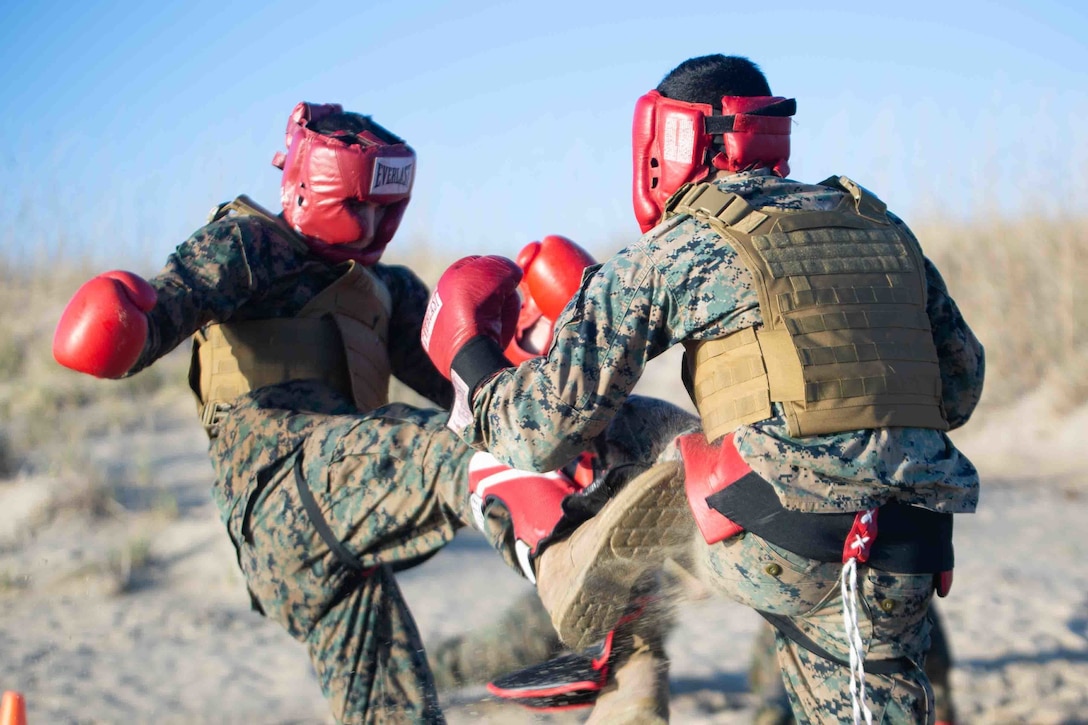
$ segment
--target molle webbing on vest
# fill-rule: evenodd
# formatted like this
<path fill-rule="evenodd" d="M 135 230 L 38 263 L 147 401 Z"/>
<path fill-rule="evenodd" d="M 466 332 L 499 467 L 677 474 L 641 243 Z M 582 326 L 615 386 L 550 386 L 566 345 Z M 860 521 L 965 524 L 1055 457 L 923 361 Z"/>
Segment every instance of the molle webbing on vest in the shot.
<path fill-rule="evenodd" d="M 291 380 L 319 379 L 347 394 L 351 389 L 339 331 L 331 319 L 273 319 L 209 325 L 194 335 L 193 361 L 190 370 L 190 385 L 197 394 L 203 424 L 210 429 L 218 424 L 217 417 L 230 408 L 232 401 L 241 395 L 263 386 Z"/>
<path fill-rule="evenodd" d="M 243 321 L 209 325 L 195 335 L 189 384 L 197 396 L 201 419 L 209 433 L 213 435 L 220 416 L 228 410 L 236 397 L 262 386 L 294 380 L 319 379 L 352 399 L 364 413 L 387 403 L 390 372 L 387 342 L 392 303 L 388 288 L 365 267 L 351 261 L 346 272 L 309 302 L 294 318 Z M 264 217 L 275 222 L 283 237 L 307 250 L 305 242 L 281 222 L 243 197 L 212 212 L 217 219 L 232 211 Z"/>
<path fill-rule="evenodd" d="M 743 330 L 722 339 L 687 343 L 695 396 L 709 439 L 714 440 L 741 425 L 772 417 L 771 402 L 782 403 L 792 436 L 805 436 L 865 428 L 900 426 L 948 429 L 940 406 L 941 394 L 938 362 L 925 305 L 924 261 L 916 241 L 890 223 L 880 202 L 844 176 L 824 183 L 848 192 L 837 210 L 812 212 L 764 208 L 756 211 L 741 198 L 709 184 L 691 185 L 669 203 L 667 214 L 687 213 L 711 225 L 736 251 L 754 277 L 764 328 Z"/>
<path fill-rule="evenodd" d="M 300 313 L 300 317 L 327 318 L 330 314 L 339 330 L 350 376 L 350 390 L 357 407 L 362 411 L 368 412 L 387 403 L 391 367 L 388 355 L 388 329 L 392 308 L 391 296 L 384 284 L 365 267 L 351 261 L 349 271 L 316 296 Z"/>
<path fill-rule="evenodd" d="M 771 408 L 769 386 L 762 353 L 754 328 L 747 328 L 738 333 L 721 339 L 698 343 L 685 343 L 689 362 L 693 367 L 693 392 L 708 439 L 712 441 L 730 432 L 740 425 L 766 419 Z"/>

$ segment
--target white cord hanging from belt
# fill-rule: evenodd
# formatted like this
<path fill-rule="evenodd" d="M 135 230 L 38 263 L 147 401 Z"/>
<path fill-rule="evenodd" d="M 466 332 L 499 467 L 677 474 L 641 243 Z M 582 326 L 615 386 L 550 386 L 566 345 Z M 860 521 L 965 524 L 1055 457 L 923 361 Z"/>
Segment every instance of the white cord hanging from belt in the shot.
<path fill-rule="evenodd" d="M 864 647 L 858 617 L 857 564 L 866 562 L 877 534 L 877 508 L 858 513 L 844 546 L 843 557 L 843 566 L 840 582 L 845 632 L 849 650 L 850 674 L 850 689 L 854 725 L 860 725 L 863 719 L 866 725 L 872 725 L 873 715 L 866 703 L 865 692 Z"/>

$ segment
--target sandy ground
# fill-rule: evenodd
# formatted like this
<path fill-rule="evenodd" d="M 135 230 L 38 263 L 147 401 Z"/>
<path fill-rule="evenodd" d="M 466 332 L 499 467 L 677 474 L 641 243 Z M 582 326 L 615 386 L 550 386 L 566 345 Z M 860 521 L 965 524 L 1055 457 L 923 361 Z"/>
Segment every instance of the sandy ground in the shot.
<path fill-rule="evenodd" d="M 140 433 L 118 426 L 69 445 L 89 460 L 87 477 L 42 473 L 0 481 L 0 687 L 25 693 L 30 722 L 331 723 L 303 648 L 275 625 L 251 612 L 232 551 L 208 495 L 211 470 L 190 399 L 167 396 L 139 413 Z M 980 512 L 957 519 L 957 566 L 954 592 L 940 604 L 951 638 L 955 699 L 963 723 L 1088 723 L 1088 479 L 1084 472 L 1084 435 L 1088 414 L 1083 408 L 1057 424 L 1046 416 L 1050 400 L 1040 395 L 956 439 L 986 474 Z M 673 723 L 748 723 L 752 713 L 744 685 L 749 646 L 760 619 L 752 613 L 726 601 L 704 601 L 683 606 L 679 627 L 670 640 Z M 427 642 L 485 623 L 529 585 L 505 568 L 479 536 L 468 531 L 434 559 L 403 577 L 403 585 Z M 479 688 L 446 696 L 450 723 L 577 723 L 584 715 L 544 717 L 491 699 Z M 115 500 L 99 502 L 87 479 L 107 482 Z"/>

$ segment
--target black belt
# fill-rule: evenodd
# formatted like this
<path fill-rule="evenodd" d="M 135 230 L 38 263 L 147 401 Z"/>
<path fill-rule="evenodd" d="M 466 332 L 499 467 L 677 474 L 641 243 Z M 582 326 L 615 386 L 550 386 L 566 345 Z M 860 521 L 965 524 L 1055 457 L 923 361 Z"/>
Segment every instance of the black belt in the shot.
<path fill-rule="evenodd" d="M 794 511 L 783 507 L 771 484 L 753 471 L 705 499 L 708 505 L 745 529 L 775 545 L 804 557 L 823 562 L 841 562 L 845 542 L 855 520 L 855 513 L 811 513 Z M 953 516 L 892 501 L 879 507 L 877 535 L 866 564 L 882 571 L 911 574 L 944 572 L 953 569 L 954 557 L 952 538 Z"/>

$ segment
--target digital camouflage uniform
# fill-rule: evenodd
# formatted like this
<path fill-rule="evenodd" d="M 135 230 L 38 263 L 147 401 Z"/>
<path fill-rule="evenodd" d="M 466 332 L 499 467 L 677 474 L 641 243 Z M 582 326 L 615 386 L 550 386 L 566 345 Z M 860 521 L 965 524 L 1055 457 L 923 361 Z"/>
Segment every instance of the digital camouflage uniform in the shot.
<path fill-rule="evenodd" d="M 237 399 L 223 418 L 209 451 L 217 476 L 212 495 L 234 545 L 255 605 L 306 644 L 323 690 L 337 719 L 344 722 L 442 722 L 434 686 L 415 624 L 399 589 L 393 572 L 429 556 L 449 542 L 467 517 L 467 463 L 473 452 L 445 428 L 446 412 L 391 404 L 362 415 L 349 398 L 315 379 L 265 386 Z M 218 220 L 198 230 L 171 255 L 164 269 L 151 281 L 159 297 L 149 316 L 150 335 L 142 356 L 130 374 L 147 366 L 209 323 L 291 317 L 344 272 L 345 265 L 333 265 L 285 241 L 273 222 L 254 215 Z M 419 332 L 429 290 L 406 267 L 379 265 L 369 268 L 391 292 L 389 359 L 397 378 L 439 406 L 446 407 L 451 397 L 449 382 L 439 375 L 419 345 Z M 311 492 L 329 528 L 363 570 L 348 565 L 319 534 L 298 496 L 302 485 Z"/>
<path fill-rule="evenodd" d="M 761 627 L 753 644 L 752 655 L 749 667 L 749 686 L 755 698 L 755 711 L 754 725 L 791 725 L 796 722 L 792 715 L 788 692 L 785 688 L 778 661 L 774 628 L 765 622 Z M 931 624 L 931 644 L 925 655 L 924 669 L 933 689 L 935 719 L 937 723 L 951 724 L 956 721 L 956 712 L 953 700 L 950 680 L 951 654 L 942 623 L 935 606 L 930 606 L 929 613 Z"/>
<path fill-rule="evenodd" d="M 545 471 L 574 456 L 606 426 L 640 378 L 647 362 L 678 342 L 715 339 L 762 323 L 751 274 L 734 251 L 709 225 L 680 214 L 658 226 L 585 277 L 581 289 L 556 324 L 556 336 L 546 356 L 503 371 L 480 384 L 473 395 L 473 415 L 456 419 L 463 439 L 517 468 Z M 978 499 L 978 472 L 940 430 L 914 428 L 878 428 L 802 438 L 790 437 L 781 406 L 775 403 L 773 418 L 736 429 L 735 444 L 746 463 L 773 486 L 782 505 L 795 511 L 849 513 L 894 501 L 944 513 L 973 513 Z M 843 565 L 806 559 L 746 532 L 709 547 L 697 536 L 695 560 L 706 563 L 697 573 L 709 587 L 756 609 L 788 617 L 819 646 L 842 659 L 849 659 L 838 579 Z M 866 697 L 876 721 L 917 722 L 932 718 L 932 695 L 919 664 L 929 641 L 928 609 L 933 591 L 932 575 L 889 574 L 860 564 L 857 575 L 866 661 L 904 657 L 917 664 L 903 672 L 887 675 L 865 674 Z M 965 422 L 981 397 L 983 350 L 961 316 L 936 269 L 926 260 L 927 310 L 939 359 L 944 413 L 953 428 Z M 779 633 L 779 656 L 795 711 L 825 720 L 851 720 L 850 669 L 812 654 Z M 716 182 L 721 191 L 736 193 L 754 207 L 829 211 L 843 199 L 842 191 L 776 177 L 767 169 L 729 175 Z"/>

